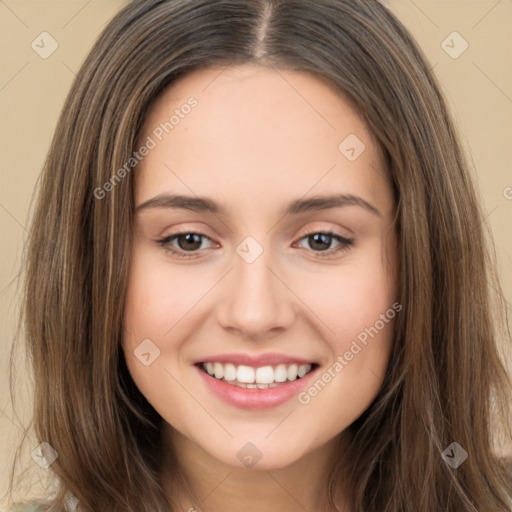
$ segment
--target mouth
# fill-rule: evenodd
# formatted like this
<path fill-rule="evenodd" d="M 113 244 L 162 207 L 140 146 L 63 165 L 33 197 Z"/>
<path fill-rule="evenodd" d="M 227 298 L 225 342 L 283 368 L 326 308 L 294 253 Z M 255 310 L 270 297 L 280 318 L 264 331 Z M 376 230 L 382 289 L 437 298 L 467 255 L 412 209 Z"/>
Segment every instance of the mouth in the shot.
<path fill-rule="evenodd" d="M 283 386 L 301 379 L 313 371 L 318 367 L 318 363 L 308 363 L 304 364 L 290 363 L 283 363 L 276 365 L 268 365 L 256 367 L 245 365 L 237 365 L 233 363 L 227 363 L 207 361 L 195 364 L 200 370 L 217 380 L 225 383 L 229 385 L 247 389 L 269 389 Z"/>
<path fill-rule="evenodd" d="M 254 355 L 235 353 L 207 357 L 194 362 L 194 366 L 205 387 L 205 391 L 214 395 L 225 403 L 240 409 L 262 410 L 272 408 L 285 403 L 295 397 L 314 380 L 315 376 L 319 371 L 320 365 L 314 361 L 278 354 L 269 354 Z"/>

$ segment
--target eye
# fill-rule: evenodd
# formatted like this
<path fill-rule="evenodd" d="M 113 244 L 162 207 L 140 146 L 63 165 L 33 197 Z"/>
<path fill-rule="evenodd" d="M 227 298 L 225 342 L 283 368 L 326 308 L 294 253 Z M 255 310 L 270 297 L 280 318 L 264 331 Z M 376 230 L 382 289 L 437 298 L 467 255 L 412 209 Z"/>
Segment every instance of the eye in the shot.
<path fill-rule="evenodd" d="M 328 257 L 349 249 L 354 243 L 354 239 L 349 239 L 343 236 L 330 231 L 324 232 L 312 231 L 303 236 L 299 241 L 306 240 L 309 245 L 313 250 L 315 257 Z M 329 248 L 334 240 L 338 244 L 334 249 Z"/>
<path fill-rule="evenodd" d="M 163 248 L 179 257 L 186 258 L 191 258 L 195 257 L 194 253 L 196 253 L 202 244 L 202 239 L 206 239 L 211 240 L 205 235 L 200 233 L 190 232 L 184 232 L 171 235 L 157 241 Z M 171 243 L 175 241 L 178 243 L 178 248 Z"/>
<path fill-rule="evenodd" d="M 332 256 L 342 251 L 347 250 L 354 244 L 354 240 L 342 236 L 330 231 L 324 232 L 313 231 L 303 236 L 299 241 L 306 240 L 310 246 L 316 257 L 327 257 Z M 203 239 L 212 240 L 202 233 L 188 232 L 183 232 L 170 235 L 156 242 L 167 251 L 180 258 L 186 258 L 190 259 L 199 256 L 198 252 L 202 247 Z M 338 244 L 334 249 L 329 247 L 334 241 Z M 177 247 L 173 243 L 177 242 Z"/>

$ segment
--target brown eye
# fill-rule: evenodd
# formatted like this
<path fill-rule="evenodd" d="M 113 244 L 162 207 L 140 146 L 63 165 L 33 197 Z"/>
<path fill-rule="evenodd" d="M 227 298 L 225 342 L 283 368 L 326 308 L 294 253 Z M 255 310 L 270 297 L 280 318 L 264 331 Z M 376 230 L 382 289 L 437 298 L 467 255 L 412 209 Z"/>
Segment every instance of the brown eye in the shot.
<path fill-rule="evenodd" d="M 210 240 L 206 235 L 199 233 L 187 232 L 173 234 L 157 241 L 164 249 L 180 257 L 194 257 L 201 247 L 204 238 Z"/>
<path fill-rule="evenodd" d="M 192 251 L 196 250 L 200 248 L 202 242 L 201 235 L 194 233 L 186 233 L 188 234 L 179 235 L 175 237 L 175 238 L 178 243 L 179 248 L 186 251 Z"/>
<path fill-rule="evenodd" d="M 342 236 L 332 232 L 313 232 L 307 234 L 300 239 L 302 240 L 307 240 L 308 247 L 320 256 L 323 256 L 323 253 L 328 256 L 350 248 L 354 244 L 354 240 L 348 239 Z M 330 248 L 333 241 L 339 244 L 333 249 Z"/>

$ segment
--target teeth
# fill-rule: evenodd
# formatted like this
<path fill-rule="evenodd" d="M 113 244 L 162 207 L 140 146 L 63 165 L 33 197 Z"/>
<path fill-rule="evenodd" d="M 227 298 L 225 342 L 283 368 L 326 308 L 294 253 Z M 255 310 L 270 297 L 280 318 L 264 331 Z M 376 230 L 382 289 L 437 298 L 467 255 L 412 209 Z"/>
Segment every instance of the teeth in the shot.
<path fill-rule="evenodd" d="M 223 377 L 224 373 L 224 368 L 222 364 L 217 362 L 215 362 L 214 365 L 214 372 L 215 378 L 220 379 Z"/>
<path fill-rule="evenodd" d="M 287 370 L 287 378 L 292 381 L 296 379 L 297 378 L 298 366 L 295 364 L 293 364 L 289 366 Z"/>
<path fill-rule="evenodd" d="M 272 367 L 270 366 L 267 366 L 263 367 L 257 368 L 256 373 L 256 382 L 259 384 L 269 384 L 273 382 L 274 382 L 274 371 Z"/>
<path fill-rule="evenodd" d="M 294 364 L 288 365 L 280 364 L 275 367 L 269 365 L 261 367 L 255 368 L 249 366 L 241 365 L 237 366 L 230 363 L 225 364 L 217 362 L 207 362 L 202 364 L 203 369 L 210 375 L 220 380 L 242 387 L 254 389 L 265 389 L 278 386 L 281 383 L 288 381 L 293 381 L 303 377 L 311 370 L 312 364 L 307 364 L 300 365 Z"/>
<path fill-rule="evenodd" d="M 276 382 L 285 382 L 287 379 L 287 369 L 285 365 L 281 364 L 276 367 L 276 368 L 274 372 L 274 378 Z"/>
<path fill-rule="evenodd" d="M 302 365 L 298 367 L 298 371 L 297 374 L 299 378 L 301 378 L 305 376 L 310 370 L 311 369 L 311 365 Z"/>
<path fill-rule="evenodd" d="M 254 368 L 246 366 L 240 365 L 237 369 L 237 380 L 241 383 L 254 383 L 255 381 L 255 372 Z"/>
<path fill-rule="evenodd" d="M 232 380 L 236 380 L 237 375 L 237 371 L 236 367 L 232 364 L 227 363 L 229 364 L 224 365 L 224 376 L 225 380 L 229 381 Z"/>

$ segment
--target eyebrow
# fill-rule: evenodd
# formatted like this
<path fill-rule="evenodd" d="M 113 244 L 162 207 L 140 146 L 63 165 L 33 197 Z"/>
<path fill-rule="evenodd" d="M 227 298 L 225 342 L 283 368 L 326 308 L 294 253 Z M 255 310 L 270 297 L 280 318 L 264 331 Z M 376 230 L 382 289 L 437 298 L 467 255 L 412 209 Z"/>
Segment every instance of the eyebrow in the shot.
<path fill-rule="evenodd" d="M 335 194 L 333 195 L 319 195 L 306 199 L 301 199 L 295 200 L 288 204 L 284 211 L 284 215 L 296 215 L 302 213 L 313 211 L 319 211 L 334 208 L 353 206 L 358 206 L 379 217 L 383 216 L 376 207 L 361 197 L 350 194 Z M 137 213 L 144 210 L 155 208 L 167 208 L 182 209 L 202 213 L 210 213 L 216 215 L 223 215 L 227 211 L 225 207 L 211 199 L 206 197 L 178 195 L 169 195 L 165 194 L 156 196 L 144 202 L 136 207 L 135 212 Z"/>

